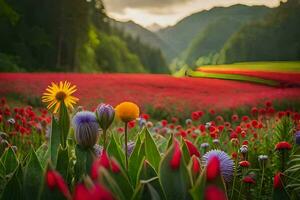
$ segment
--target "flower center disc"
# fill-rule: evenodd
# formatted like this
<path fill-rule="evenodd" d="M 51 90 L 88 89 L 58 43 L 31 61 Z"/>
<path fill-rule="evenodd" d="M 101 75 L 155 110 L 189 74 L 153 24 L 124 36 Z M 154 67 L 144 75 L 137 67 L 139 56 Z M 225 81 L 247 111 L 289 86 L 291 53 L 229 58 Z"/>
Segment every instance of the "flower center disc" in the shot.
<path fill-rule="evenodd" d="M 57 100 L 61 101 L 65 99 L 66 95 L 66 93 L 62 91 L 61 91 L 57 93 L 55 97 Z"/>

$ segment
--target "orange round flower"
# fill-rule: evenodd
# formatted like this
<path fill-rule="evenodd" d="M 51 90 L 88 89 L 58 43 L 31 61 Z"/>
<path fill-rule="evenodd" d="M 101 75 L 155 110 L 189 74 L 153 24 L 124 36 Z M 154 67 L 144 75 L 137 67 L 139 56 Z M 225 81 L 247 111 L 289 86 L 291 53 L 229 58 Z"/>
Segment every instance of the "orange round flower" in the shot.
<path fill-rule="evenodd" d="M 134 120 L 139 117 L 139 107 L 135 104 L 131 102 L 123 102 L 118 105 L 117 105 L 115 109 L 117 118 L 121 119 L 123 122 L 127 123 L 133 120 Z"/>

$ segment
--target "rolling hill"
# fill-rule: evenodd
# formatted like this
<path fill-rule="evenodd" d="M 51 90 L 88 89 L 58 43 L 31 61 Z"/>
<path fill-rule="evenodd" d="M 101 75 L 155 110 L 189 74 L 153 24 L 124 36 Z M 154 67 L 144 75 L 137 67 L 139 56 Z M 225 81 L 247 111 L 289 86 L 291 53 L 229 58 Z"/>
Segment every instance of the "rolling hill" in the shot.
<path fill-rule="evenodd" d="M 263 18 L 246 25 L 229 39 L 221 50 L 217 63 L 228 63 L 250 61 L 279 61 L 300 60 L 300 0 L 290 0 L 286 3 L 283 3 L 278 7 L 274 9 L 272 13 Z"/>
<path fill-rule="evenodd" d="M 226 18 L 233 19 L 241 23 L 246 22 L 250 19 L 255 18 L 260 18 L 270 11 L 272 9 L 262 6 L 254 6 L 238 5 L 234 5 L 229 7 L 217 7 L 207 11 L 204 11 L 193 14 L 183 19 L 175 25 L 161 30 L 157 33 L 161 39 L 171 47 L 171 51 L 168 49 L 162 49 L 166 56 L 169 61 L 180 55 L 185 49 L 187 49 L 193 40 L 198 37 L 203 37 L 203 32 L 207 31 L 207 28 L 211 28 L 212 24 L 218 25 L 218 21 Z M 217 32 L 220 34 L 223 30 L 221 29 Z"/>

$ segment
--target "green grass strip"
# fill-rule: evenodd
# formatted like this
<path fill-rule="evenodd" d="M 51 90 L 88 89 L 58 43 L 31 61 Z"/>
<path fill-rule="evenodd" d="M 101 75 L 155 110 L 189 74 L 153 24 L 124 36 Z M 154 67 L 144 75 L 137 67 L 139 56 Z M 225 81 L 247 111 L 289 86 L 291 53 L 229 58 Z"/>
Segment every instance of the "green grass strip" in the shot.
<path fill-rule="evenodd" d="M 279 84 L 277 81 L 265 79 L 250 76 L 231 74 L 213 73 L 209 73 L 197 71 L 188 70 L 188 73 L 187 71 L 188 76 L 200 78 L 209 78 L 218 79 L 231 80 L 247 82 L 265 85 L 272 86 L 278 86 Z"/>
<path fill-rule="evenodd" d="M 267 61 L 265 62 L 246 62 L 230 64 L 213 65 L 209 65 L 198 67 L 201 69 L 219 68 L 219 69 L 224 70 L 228 69 L 231 70 L 250 70 L 257 71 L 276 72 L 295 72 L 299 73 L 300 71 L 300 61 Z"/>

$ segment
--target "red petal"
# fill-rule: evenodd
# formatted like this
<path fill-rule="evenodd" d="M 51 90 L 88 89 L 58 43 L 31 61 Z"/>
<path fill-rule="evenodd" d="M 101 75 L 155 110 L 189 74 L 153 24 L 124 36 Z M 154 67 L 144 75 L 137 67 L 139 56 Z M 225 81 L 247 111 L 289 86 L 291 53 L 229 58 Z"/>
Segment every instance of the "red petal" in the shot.
<path fill-rule="evenodd" d="M 200 154 L 198 150 L 194 144 L 188 140 L 184 140 L 186 144 L 190 154 L 190 156 L 196 155 L 194 156 L 200 157 Z"/>
<path fill-rule="evenodd" d="M 212 186 L 208 186 L 205 190 L 205 192 L 204 199 L 207 200 L 225 200 L 227 199 L 225 194 L 222 190 L 215 186 L 211 185 Z"/>
<path fill-rule="evenodd" d="M 74 197 L 73 200 L 89 200 L 91 199 L 91 195 L 86 187 L 81 183 L 82 184 L 78 184 L 75 189 L 74 193 Z"/>
<path fill-rule="evenodd" d="M 104 168 L 108 169 L 110 168 L 110 164 L 108 155 L 106 151 L 104 149 L 103 151 L 100 158 L 100 162 L 101 166 L 106 167 Z"/>
<path fill-rule="evenodd" d="M 47 184 L 50 189 L 54 189 L 56 186 L 62 194 L 66 197 L 70 197 L 70 193 L 67 185 L 64 180 L 58 172 L 52 170 L 48 170 L 47 172 L 47 176 L 46 181 L 47 179 Z"/>
<path fill-rule="evenodd" d="M 283 188 L 282 179 L 281 178 L 283 174 L 280 172 L 278 172 L 274 177 L 273 187 L 276 189 L 282 189 Z"/>
<path fill-rule="evenodd" d="M 207 180 L 212 180 L 216 178 L 218 175 L 219 177 L 220 171 L 220 164 L 219 159 L 215 156 L 212 157 L 212 158 L 208 160 L 208 162 L 206 170 L 207 170 L 206 172 Z"/>
<path fill-rule="evenodd" d="M 50 170 L 48 171 L 47 172 L 46 177 L 46 181 L 48 186 L 50 189 L 54 189 L 56 185 L 55 174 L 54 176 L 54 171 Z"/>
<path fill-rule="evenodd" d="M 198 174 L 200 171 L 200 164 L 198 159 L 196 158 L 198 157 L 193 156 L 192 158 L 193 166 L 192 164 L 192 169 L 194 174 Z"/>
<path fill-rule="evenodd" d="M 176 140 L 174 140 L 174 149 L 172 159 L 170 161 L 170 165 L 173 170 L 175 170 L 179 168 L 180 167 L 181 153 L 181 152 L 178 141 Z"/>
<path fill-rule="evenodd" d="M 112 172 L 117 173 L 121 172 L 120 171 L 120 167 L 118 163 L 114 160 L 111 160 L 111 162 Z"/>
<path fill-rule="evenodd" d="M 89 200 L 112 200 L 114 199 L 111 193 L 107 189 L 102 186 L 98 184 L 93 188 L 91 195 L 91 199 Z"/>

